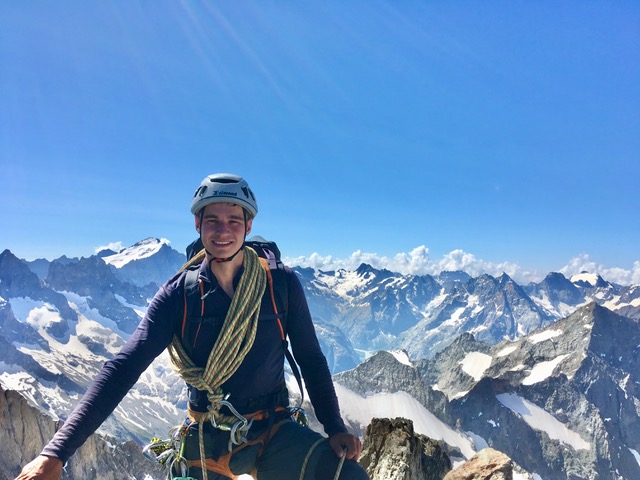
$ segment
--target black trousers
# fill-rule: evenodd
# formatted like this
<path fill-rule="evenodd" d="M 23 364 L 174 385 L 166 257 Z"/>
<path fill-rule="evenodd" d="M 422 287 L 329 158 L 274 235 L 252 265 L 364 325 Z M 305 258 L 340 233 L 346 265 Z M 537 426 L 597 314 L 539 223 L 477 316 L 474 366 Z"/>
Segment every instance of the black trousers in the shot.
<path fill-rule="evenodd" d="M 324 436 L 291 420 L 280 425 L 265 445 L 259 443 L 247 446 L 233 453 L 228 460 L 229 469 L 235 475 L 256 473 L 257 480 L 299 480 L 304 461 L 309 451 Z M 339 465 L 340 459 L 332 450 L 327 440 L 317 444 L 306 463 L 304 480 L 333 480 Z M 339 480 L 369 480 L 368 473 L 354 460 L 344 460 Z M 187 439 L 186 451 L 191 453 L 186 457 L 194 459 L 193 451 L 197 449 L 197 429 L 193 429 Z M 201 467 L 193 466 L 189 470 L 189 476 L 199 480 L 203 479 Z M 208 475 L 209 480 L 228 480 L 229 476 L 209 470 Z M 262 454 L 258 453 L 262 447 Z"/>

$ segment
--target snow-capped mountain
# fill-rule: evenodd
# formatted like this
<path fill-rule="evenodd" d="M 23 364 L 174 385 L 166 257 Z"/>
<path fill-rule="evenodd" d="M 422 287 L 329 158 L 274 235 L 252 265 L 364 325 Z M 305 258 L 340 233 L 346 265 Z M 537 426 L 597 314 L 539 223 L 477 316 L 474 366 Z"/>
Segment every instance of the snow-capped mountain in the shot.
<path fill-rule="evenodd" d="M 43 409 L 54 419 L 65 418 L 105 361 L 116 353 L 137 325 L 155 288 L 140 288 L 118 279 L 108 265 L 97 256 L 66 262 L 51 262 L 45 282 L 29 270 L 28 266 L 6 250 L 0 256 L 0 343 L 4 353 L 0 368 L 0 382 L 5 389 L 19 391 L 33 405 Z M 143 442 L 155 435 L 165 435 L 170 428 L 181 421 L 183 414 L 180 405 L 184 406 L 183 384 L 170 367 L 167 356 L 162 355 L 147 371 L 103 427 L 102 431 L 121 438 L 133 438 Z"/>
<path fill-rule="evenodd" d="M 469 334 L 461 336 L 432 359 L 411 363 L 398 361 L 396 356 L 381 352 L 353 370 L 336 375 L 341 406 L 345 416 L 358 426 L 366 425 L 372 416 L 387 413 L 412 419 L 418 432 L 443 441 L 467 458 L 471 451 L 489 446 L 504 452 L 527 470 L 545 479 L 596 478 L 629 479 L 640 478 L 640 358 L 640 325 L 638 321 L 623 317 L 593 303 L 579 309 L 567 318 L 513 341 L 507 341 L 492 346 L 478 342 Z"/>
<path fill-rule="evenodd" d="M 161 285 L 176 272 L 178 267 L 186 263 L 186 256 L 171 248 L 168 240 L 164 239 L 148 238 L 131 246 L 111 255 L 102 256 L 102 260 L 107 264 L 115 267 L 115 274 L 121 279 L 137 286 L 145 286 L 152 282 L 156 288 Z"/>
<path fill-rule="evenodd" d="M 568 279 L 560 273 L 550 273 L 541 283 L 520 286 L 505 273 L 497 278 L 485 274 L 474 279 L 463 272 L 444 272 L 437 276 L 421 276 L 403 275 L 385 270 L 377 270 L 363 263 L 355 272 L 342 270 L 327 272 L 296 268 L 307 294 L 308 301 L 314 318 L 333 324 L 349 334 L 349 339 L 357 350 L 404 349 L 414 358 L 430 357 L 447 346 L 457 336 L 466 332 L 473 333 L 477 339 L 492 344 L 508 339 L 512 340 L 568 315 L 580 306 L 594 301 L 631 318 L 640 318 L 640 286 L 618 286 L 607 282 L 597 275 L 581 274 Z"/>
<path fill-rule="evenodd" d="M 341 270 L 328 272 L 304 268 L 294 268 L 306 292 L 320 342 L 334 373 L 355 368 L 364 358 L 381 349 L 406 352 L 402 354 L 377 354 L 374 359 L 388 358 L 379 369 L 368 372 L 370 382 L 392 378 L 395 384 L 379 391 L 373 383 L 370 390 L 350 391 L 339 385 L 340 401 L 359 403 L 367 412 L 347 412 L 347 420 L 359 429 L 369 415 L 400 416 L 408 409 L 416 415 L 416 430 L 422 420 L 434 418 L 429 430 L 420 432 L 453 445 L 460 456 L 466 456 L 477 448 L 474 438 L 455 428 L 457 418 L 473 427 L 463 426 L 501 449 L 496 440 L 465 416 L 462 404 L 473 405 L 471 393 L 485 391 L 488 373 L 517 353 L 504 353 L 539 332 L 552 331 L 557 321 L 593 301 L 634 320 L 640 319 L 640 286 L 619 286 L 586 272 L 568 279 L 559 273 L 551 273 L 540 283 L 520 286 L 505 274 L 497 278 L 485 275 L 474 278 L 463 272 L 444 272 L 436 276 L 403 275 L 364 264 L 354 271 Z M 24 262 L 6 250 L 0 254 L 0 346 L 4 353 L 0 366 L 0 382 L 5 390 L 15 390 L 56 419 L 64 419 L 100 366 L 117 351 L 135 328 L 159 284 L 174 274 L 187 259 L 161 239 L 147 239 L 119 252 L 104 251 L 88 258 L 62 258 L 52 261 Z M 175 377 L 164 354 L 148 369 L 101 431 L 142 442 L 153 436 L 164 436 L 170 427 L 182 421 L 185 404 L 182 381 Z M 492 390 L 529 371 L 533 378 L 556 361 L 559 355 L 543 359 L 537 347 L 523 350 L 523 357 L 491 382 Z M 607 411 L 606 418 L 617 419 L 615 406 L 602 402 L 579 412 Z M 502 397 L 503 403 L 495 396 L 489 398 L 497 411 L 515 397 Z M 541 388 L 543 381 L 529 386 L 525 376 L 514 390 Z M 615 394 L 637 399 L 631 392 L 635 381 L 627 380 L 626 389 Z M 630 372 L 631 359 L 621 354 L 620 371 Z M 624 409 L 625 415 L 639 404 L 631 399 Z M 638 451 L 637 442 L 627 441 L 627 452 Z M 619 379 L 620 373 L 605 372 L 601 377 Z M 554 338 L 537 343 L 556 346 Z M 501 425 L 517 425 L 511 416 Z M 592 458 L 585 454 L 579 460 L 593 463 Z M 485 372 L 475 371 L 487 363 L 492 358 Z M 536 402 L 540 399 L 526 396 L 527 402 Z M 591 355 L 594 365 L 598 365 L 597 356 Z M 475 352 L 469 359 L 461 353 Z M 366 392 L 378 394 L 358 398 Z"/>

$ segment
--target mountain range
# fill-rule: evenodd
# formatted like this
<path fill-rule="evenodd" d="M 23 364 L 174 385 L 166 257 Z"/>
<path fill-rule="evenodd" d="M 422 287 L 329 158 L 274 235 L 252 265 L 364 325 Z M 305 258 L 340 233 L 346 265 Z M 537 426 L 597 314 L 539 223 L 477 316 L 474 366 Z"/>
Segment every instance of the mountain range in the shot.
<path fill-rule="evenodd" d="M 467 458 L 486 444 L 505 452 L 526 469 L 542 478 L 640 478 L 638 373 L 640 286 L 619 286 L 588 272 L 568 278 L 552 272 L 542 282 L 519 286 L 509 275 L 473 277 L 464 272 L 446 272 L 433 276 L 404 275 L 363 264 L 355 270 L 324 271 L 293 267 L 305 290 L 320 342 L 334 374 L 345 420 L 361 434 L 372 416 L 406 416 L 413 420 L 419 432 L 442 441 L 454 456 Z M 0 364 L 1 388 L 20 392 L 30 404 L 56 420 L 64 418 L 105 360 L 115 353 L 136 327 L 156 289 L 187 260 L 163 240 L 149 238 L 121 251 L 104 251 L 87 258 L 23 261 L 7 250 L 0 254 L 0 347 L 5 353 Z M 156 360 L 101 429 L 100 433 L 144 443 L 152 436 L 161 436 L 182 419 L 185 406 L 184 386 L 170 368 L 165 353 Z"/>
<path fill-rule="evenodd" d="M 537 479 L 640 479 L 640 355 L 640 328 L 638 321 L 618 315 L 593 302 L 578 309 L 566 318 L 514 340 L 509 340 L 492 345 L 477 341 L 471 334 L 462 334 L 434 357 L 413 362 L 399 353 L 379 352 L 354 369 L 335 375 L 334 379 L 343 396 L 349 396 L 349 410 L 343 412 L 355 430 L 363 429 L 374 417 L 388 415 L 412 418 L 417 432 L 442 441 L 448 446 L 450 455 L 467 458 L 473 452 L 489 446 L 505 453 Z"/>

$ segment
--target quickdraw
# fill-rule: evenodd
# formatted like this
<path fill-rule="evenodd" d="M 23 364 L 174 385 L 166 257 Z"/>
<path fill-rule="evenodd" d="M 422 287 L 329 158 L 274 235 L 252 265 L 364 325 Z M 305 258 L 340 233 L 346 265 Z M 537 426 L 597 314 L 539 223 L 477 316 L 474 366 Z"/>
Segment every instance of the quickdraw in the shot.
<path fill-rule="evenodd" d="M 190 422 L 188 418 L 180 425 L 172 428 L 169 432 L 169 438 L 165 439 L 161 439 L 156 437 L 152 438 L 151 442 L 143 448 L 143 453 L 147 458 L 160 464 L 162 467 L 167 469 L 167 480 L 185 479 L 188 472 L 187 460 L 181 454 L 181 450 L 182 444 L 186 430 Z M 177 472 L 180 476 L 176 477 L 173 472 Z"/>

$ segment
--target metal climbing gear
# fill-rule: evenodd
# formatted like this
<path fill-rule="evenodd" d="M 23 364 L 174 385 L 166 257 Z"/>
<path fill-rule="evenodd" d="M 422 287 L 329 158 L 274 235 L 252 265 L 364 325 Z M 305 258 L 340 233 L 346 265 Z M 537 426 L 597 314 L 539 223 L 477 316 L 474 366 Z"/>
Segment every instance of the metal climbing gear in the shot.
<path fill-rule="evenodd" d="M 169 480 L 185 479 L 188 472 L 187 461 L 181 454 L 182 443 L 184 438 L 185 432 L 190 422 L 188 418 L 180 425 L 172 428 L 169 432 L 169 438 L 165 439 L 154 437 L 149 444 L 143 448 L 143 452 L 146 457 L 157 462 L 164 468 L 168 469 L 166 478 Z M 174 476 L 175 471 L 181 476 L 178 477 Z"/>
<path fill-rule="evenodd" d="M 304 426 L 309 426 L 309 422 L 308 417 L 304 409 L 298 406 L 299 407 L 290 407 L 289 410 L 290 416 L 292 420 Z"/>

